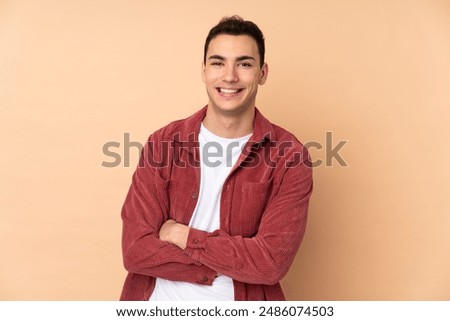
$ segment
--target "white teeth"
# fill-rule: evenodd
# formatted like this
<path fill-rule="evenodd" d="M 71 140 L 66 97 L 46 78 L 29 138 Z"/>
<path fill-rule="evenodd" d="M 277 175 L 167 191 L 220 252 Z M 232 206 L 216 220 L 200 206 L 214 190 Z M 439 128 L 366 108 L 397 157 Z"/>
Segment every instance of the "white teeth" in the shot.
<path fill-rule="evenodd" d="M 228 94 L 229 93 L 236 93 L 240 90 L 236 89 L 232 89 L 220 88 L 220 92 Z"/>

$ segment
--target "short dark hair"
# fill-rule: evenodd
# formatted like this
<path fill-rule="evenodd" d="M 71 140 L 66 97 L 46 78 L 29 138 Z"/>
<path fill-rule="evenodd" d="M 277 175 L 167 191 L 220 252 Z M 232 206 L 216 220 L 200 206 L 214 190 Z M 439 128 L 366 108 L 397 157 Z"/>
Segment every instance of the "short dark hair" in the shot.
<path fill-rule="evenodd" d="M 222 18 L 220 22 L 210 30 L 205 42 L 204 49 L 204 62 L 206 65 L 206 56 L 210 41 L 217 36 L 222 34 L 231 35 L 247 35 L 251 37 L 255 40 L 257 44 L 260 57 L 260 66 L 262 67 L 264 63 L 265 49 L 265 42 L 264 37 L 262 32 L 256 24 L 251 21 L 246 21 L 239 16 L 235 15 L 234 16 Z"/>

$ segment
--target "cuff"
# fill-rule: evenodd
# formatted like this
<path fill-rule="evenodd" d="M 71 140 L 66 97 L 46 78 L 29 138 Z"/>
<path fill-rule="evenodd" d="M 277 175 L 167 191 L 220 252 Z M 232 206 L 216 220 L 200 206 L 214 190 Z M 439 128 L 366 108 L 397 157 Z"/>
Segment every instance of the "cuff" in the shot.
<path fill-rule="evenodd" d="M 210 287 L 213 283 L 218 274 L 213 270 L 206 267 L 204 273 L 200 273 L 198 276 L 198 279 L 196 283 L 204 285 L 209 285 Z"/>
<path fill-rule="evenodd" d="M 209 233 L 204 231 L 193 228 L 190 228 L 186 244 L 186 248 L 184 250 L 185 253 L 193 259 L 197 261 L 198 261 L 202 250 L 204 250 L 206 246 L 206 240 Z"/>

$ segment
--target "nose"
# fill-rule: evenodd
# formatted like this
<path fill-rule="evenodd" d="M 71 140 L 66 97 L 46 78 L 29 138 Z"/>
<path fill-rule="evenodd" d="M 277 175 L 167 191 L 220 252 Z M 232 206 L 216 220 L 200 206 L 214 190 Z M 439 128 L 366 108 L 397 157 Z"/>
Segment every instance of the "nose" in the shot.
<path fill-rule="evenodd" d="M 236 66 L 232 65 L 227 65 L 225 69 L 225 73 L 223 79 L 224 81 L 230 83 L 239 81 L 238 80 L 238 76 L 236 68 Z"/>

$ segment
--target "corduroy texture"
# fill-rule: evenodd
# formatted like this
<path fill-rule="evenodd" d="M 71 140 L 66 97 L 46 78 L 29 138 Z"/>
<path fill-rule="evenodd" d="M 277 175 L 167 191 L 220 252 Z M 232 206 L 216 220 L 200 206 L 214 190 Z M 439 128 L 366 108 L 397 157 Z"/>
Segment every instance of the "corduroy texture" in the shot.
<path fill-rule="evenodd" d="M 125 268 L 129 272 L 122 291 L 121 300 L 148 300 L 153 290 L 155 277 L 211 285 L 217 273 L 229 276 L 234 279 L 235 300 L 285 300 L 279 282 L 287 272 L 297 252 L 305 231 L 309 199 L 312 191 L 312 171 L 307 150 L 292 134 L 268 121 L 259 111 L 255 109 L 254 131 L 241 156 L 223 186 L 220 208 L 221 229 L 210 233 L 191 228 L 185 250 L 159 240 L 158 233 L 162 224 L 169 218 L 187 225 L 195 208 L 199 191 L 200 175 L 198 143 L 197 139 L 201 122 L 207 112 L 205 107 L 187 119 L 174 122 L 152 134 L 144 148 L 130 188 L 122 210 L 123 228 L 123 255 Z"/>

